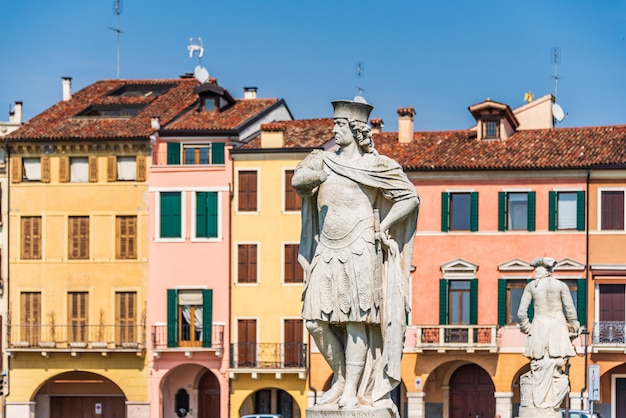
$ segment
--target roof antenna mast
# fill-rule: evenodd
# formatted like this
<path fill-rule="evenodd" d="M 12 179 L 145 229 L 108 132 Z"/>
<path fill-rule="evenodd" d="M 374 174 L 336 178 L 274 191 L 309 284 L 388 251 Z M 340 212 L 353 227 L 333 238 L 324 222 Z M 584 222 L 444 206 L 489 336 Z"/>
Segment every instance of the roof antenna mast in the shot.
<path fill-rule="evenodd" d="M 111 27 L 107 28 L 115 32 L 116 32 L 117 40 L 117 57 L 116 76 L 119 80 L 120 76 L 120 36 L 123 32 L 120 27 L 121 5 L 121 0 L 115 0 L 115 4 L 114 9 L 117 16 L 117 28 Z"/>
<path fill-rule="evenodd" d="M 360 61 L 356 63 L 356 74 L 359 84 L 364 73 L 364 62 Z M 365 99 L 362 95 L 365 90 L 361 87 L 357 85 L 356 84 L 357 94 L 354 99 L 355 102 L 359 102 L 366 103 Z"/>
<path fill-rule="evenodd" d="M 553 77 L 555 81 L 554 104 L 553 102 L 552 108 L 553 120 L 555 124 L 561 122 L 568 116 L 557 102 L 558 82 L 560 78 L 558 75 L 558 65 L 561 59 L 561 52 L 559 47 L 553 47 L 551 50 L 551 60 L 554 66 L 554 73 Z"/>

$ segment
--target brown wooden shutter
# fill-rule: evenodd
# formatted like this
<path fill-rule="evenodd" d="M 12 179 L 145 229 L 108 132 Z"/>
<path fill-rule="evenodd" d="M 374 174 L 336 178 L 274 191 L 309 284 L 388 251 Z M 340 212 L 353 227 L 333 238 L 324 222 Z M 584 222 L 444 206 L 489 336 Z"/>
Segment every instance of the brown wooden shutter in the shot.
<path fill-rule="evenodd" d="M 240 319 L 238 322 L 238 337 L 237 364 L 240 366 L 252 366 L 256 365 L 256 319 Z"/>
<path fill-rule="evenodd" d="M 61 156 L 60 158 L 59 156 L 59 181 L 62 182 L 69 182 L 70 180 L 70 164 L 69 157 L 65 156 Z"/>
<path fill-rule="evenodd" d="M 137 155 L 136 160 L 136 169 L 137 171 L 136 176 L 136 180 L 139 182 L 145 182 L 146 180 L 146 174 L 147 170 L 146 163 L 146 156 L 144 155 Z"/>
<path fill-rule="evenodd" d="M 238 176 L 239 180 L 238 205 L 238 209 L 241 211 L 257 211 L 257 171 L 240 171 Z"/>
<path fill-rule="evenodd" d="M 41 182 L 44 183 L 50 183 L 51 179 L 50 161 L 50 157 L 46 155 L 43 155 L 40 160 L 41 164 Z"/>
<path fill-rule="evenodd" d="M 303 348 L 302 340 L 303 336 L 303 321 L 299 319 L 285 319 L 284 324 L 284 367 L 302 367 L 304 356 L 301 349 Z"/>
<path fill-rule="evenodd" d="M 18 183 L 22 181 L 23 173 L 22 158 L 20 157 L 12 157 L 10 160 L 11 164 L 12 162 L 11 169 L 11 182 L 14 183 Z"/>
<path fill-rule="evenodd" d="M 117 179 L 117 160 L 116 156 L 108 156 L 107 161 L 107 181 L 110 182 L 115 182 Z"/>
<path fill-rule="evenodd" d="M 116 216 L 116 258 L 121 259 L 136 259 L 137 257 L 136 241 L 137 227 L 137 216 Z"/>
<path fill-rule="evenodd" d="M 136 334 L 135 330 L 136 322 L 136 292 L 116 292 L 115 297 L 115 313 L 116 311 L 115 323 L 117 331 L 116 334 L 116 340 L 118 343 L 131 342 L 136 342 Z"/>
<path fill-rule="evenodd" d="M 286 244 L 284 248 L 284 279 L 285 283 L 303 283 L 303 270 L 299 264 L 298 261 L 299 244 Z"/>
<path fill-rule="evenodd" d="M 69 246 L 68 253 L 68 258 L 73 259 L 89 259 L 89 216 L 72 216 L 68 218 L 68 242 Z"/>
<path fill-rule="evenodd" d="M 21 259 L 41 259 L 41 217 L 21 217 Z"/>
<path fill-rule="evenodd" d="M 73 342 L 85 342 L 87 338 L 88 312 L 88 292 L 68 292 L 68 325 L 70 325 L 69 334 L 69 340 Z"/>
<path fill-rule="evenodd" d="M 20 295 L 21 333 L 19 338 L 23 341 L 29 342 L 31 345 L 35 345 L 39 343 L 39 326 L 41 323 L 41 292 L 22 292 Z"/>
<path fill-rule="evenodd" d="M 238 246 L 238 283 L 257 283 L 257 246 L 254 244 L 243 244 Z"/>
<path fill-rule="evenodd" d="M 98 180 L 98 157 L 96 156 L 89 156 L 88 159 L 89 181 L 90 182 L 97 182 Z"/>
<path fill-rule="evenodd" d="M 301 201 L 300 197 L 296 192 L 292 185 L 292 178 L 294 174 L 294 170 L 287 170 L 285 173 L 285 182 L 284 186 L 285 198 L 285 211 L 297 211 L 301 210 Z"/>

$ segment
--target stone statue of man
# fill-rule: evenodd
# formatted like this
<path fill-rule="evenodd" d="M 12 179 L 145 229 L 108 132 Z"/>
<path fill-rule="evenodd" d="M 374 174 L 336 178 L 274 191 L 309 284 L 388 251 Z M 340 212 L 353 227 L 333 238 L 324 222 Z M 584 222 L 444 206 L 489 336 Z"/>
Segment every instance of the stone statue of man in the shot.
<path fill-rule="evenodd" d="M 552 277 L 552 271 L 557 262 L 552 258 L 542 257 L 534 259 L 530 264 L 535 267 L 535 279 L 527 285 L 522 296 L 518 312 L 520 330 L 527 335 L 524 354 L 530 361 L 530 371 L 520 377 L 521 396 L 520 417 L 551 417 L 560 418 L 560 405 L 569 391 L 569 379 L 567 373 L 568 358 L 576 355 L 571 340 L 577 336 L 579 331 L 579 324 L 576 311 L 569 288 L 566 284 Z M 532 302 L 534 309 L 534 318 L 530 321 L 528 315 L 528 309 Z"/>
<path fill-rule="evenodd" d="M 355 409 L 364 405 L 385 407 L 394 410 L 389 393 L 401 381 L 400 366 L 407 314 L 410 310 L 408 283 L 419 202 L 414 186 L 396 162 L 380 154 L 374 149 L 371 130 L 367 123 L 372 106 L 359 101 L 334 101 L 334 134 L 337 147 L 328 151 L 314 150 L 297 166 L 291 183 L 302 198 L 302 229 L 299 260 L 305 271 L 305 284 L 302 315 L 308 329 L 321 353 L 334 372 L 333 385 L 319 400 L 318 404 L 338 406 L 343 409 Z"/>

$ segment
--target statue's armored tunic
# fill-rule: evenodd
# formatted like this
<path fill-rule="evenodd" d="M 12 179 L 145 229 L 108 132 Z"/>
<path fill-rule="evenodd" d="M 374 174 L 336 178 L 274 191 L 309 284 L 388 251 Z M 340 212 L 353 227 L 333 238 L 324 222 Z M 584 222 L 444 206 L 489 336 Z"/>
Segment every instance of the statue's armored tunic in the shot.
<path fill-rule="evenodd" d="M 378 190 L 367 186 L 361 186 L 354 181 L 325 168 L 328 176 L 326 181 L 320 185 L 317 198 L 318 220 L 320 227 L 318 246 L 310 267 L 310 273 L 304 295 L 303 318 L 308 319 L 316 319 L 333 323 L 352 322 L 378 323 L 382 284 L 380 273 L 382 253 L 376 249 L 373 204 Z"/>

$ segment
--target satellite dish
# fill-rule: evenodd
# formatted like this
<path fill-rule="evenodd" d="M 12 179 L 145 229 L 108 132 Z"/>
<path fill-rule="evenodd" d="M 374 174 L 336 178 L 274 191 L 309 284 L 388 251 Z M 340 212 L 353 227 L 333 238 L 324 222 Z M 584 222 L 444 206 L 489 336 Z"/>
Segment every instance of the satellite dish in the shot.
<path fill-rule="evenodd" d="M 196 65 L 194 72 L 194 76 L 200 83 L 204 83 L 205 82 L 209 79 L 209 75 L 208 70 L 200 65 L 198 65 L 197 67 Z"/>
<path fill-rule="evenodd" d="M 362 103 L 366 104 L 367 103 L 366 99 L 362 96 L 360 95 L 356 95 L 358 96 L 355 96 L 353 101 L 358 103 Z"/>
<path fill-rule="evenodd" d="M 555 102 L 552 106 L 552 108 L 553 116 L 557 122 L 560 122 L 564 120 L 565 116 L 564 112 L 560 105 L 556 104 Z"/>

